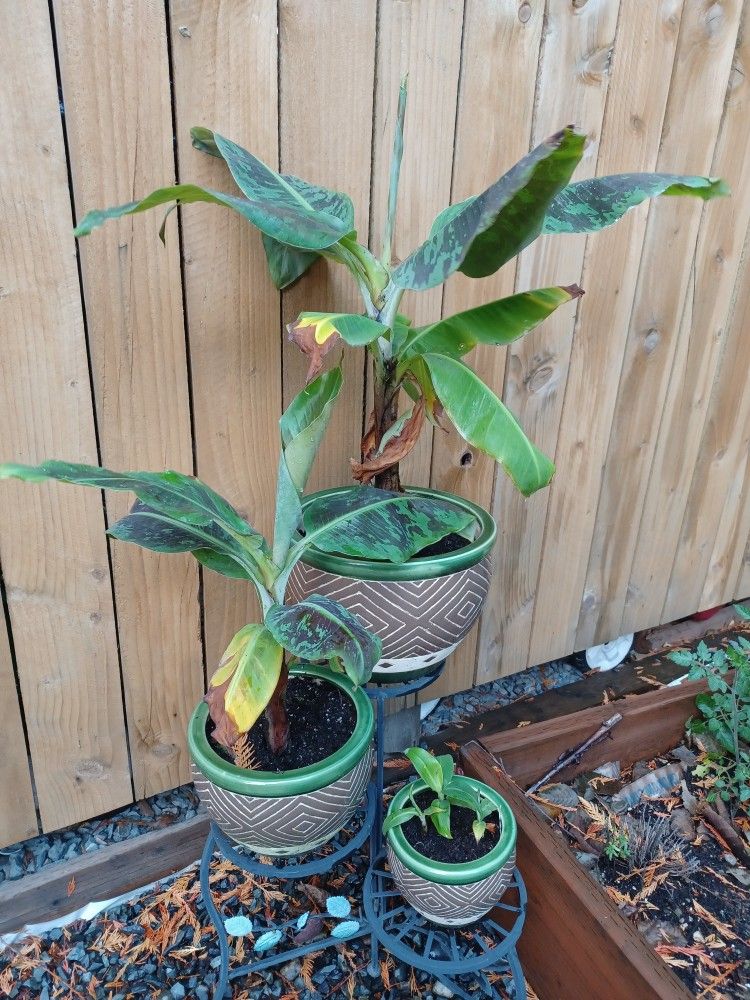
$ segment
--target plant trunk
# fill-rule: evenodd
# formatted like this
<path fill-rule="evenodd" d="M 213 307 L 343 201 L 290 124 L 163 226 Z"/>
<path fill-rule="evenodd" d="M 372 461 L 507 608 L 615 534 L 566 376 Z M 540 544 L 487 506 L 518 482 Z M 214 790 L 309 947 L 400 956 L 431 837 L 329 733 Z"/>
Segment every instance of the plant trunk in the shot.
<path fill-rule="evenodd" d="M 375 448 L 379 447 L 384 434 L 396 421 L 398 417 L 399 388 L 395 383 L 395 361 L 385 361 L 384 366 L 384 378 L 379 378 L 376 370 L 374 374 L 374 392 Z M 398 492 L 402 492 L 399 471 L 399 464 L 394 465 L 375 475 L 374 484 L 376 488 Z"/>
<path fill-rule="evenodd" d="M 288 678 L 288 665 L 284 662 L 281 669 L 279 680 L 270 701 L 265 710 L 266 717 L 268 724 L 268 742 L 272 753 L 279 754 L 285 750 L 288 742 L 289 732 L 289 724 L 285 701 Z"/>

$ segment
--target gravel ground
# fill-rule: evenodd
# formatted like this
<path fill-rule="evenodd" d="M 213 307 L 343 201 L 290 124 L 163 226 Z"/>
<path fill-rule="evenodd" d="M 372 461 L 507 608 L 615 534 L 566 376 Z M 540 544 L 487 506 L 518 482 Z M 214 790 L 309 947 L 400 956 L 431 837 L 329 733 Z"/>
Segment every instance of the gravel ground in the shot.
<path fill-rule="evenodd" d="M 492 681 L 469 690 L 445 698 L 423 722 L 422 729 L 425 736 L 433 735 L 443 728 L 454 723 L 511 703 L 522 698 L 540 694 L 549 689 L 562 686 L 581 679 L 582 673 L 567 661 L 561 660 L 528 669 L 510 676 Z"/>
<path fill-rule="evenodd" d="M 80 920 L 37 936 L 22 938 L 0 954 L 0 996 L 25 1000 L 52 1000 L 56 997 L 101 1000 L 133 1000 L 144 997 L 162 1000 L 209 1000 L 217 978 L 218 944 L 200 898 L 196 868 L 88 921 Z M 310 963 L 291 962 L 279 969 L 243 980 L 233 986 L 232 1000 L 315 1000 L 322 997 L 392 1000 L 403 997 L 442 1000 L 451 994 L 430 976 L 384 957 L 376 980 L 367 975 L 368 944 L 353 940 L 321 952 Z M 95 820 L 0 850 L 0 882 L 40 870 L 44 865 L 73 857 L 195 815 L 199 803 L 190 784 Z M 422 725 L 425 736 L 457 721 L 579 679 L 581 672 L 562 660 L 531 669 L 444 699 Z M 215 897 L 225 900 L 232 915 L 245 914 L 253 920 L 255 936 L 233 939 L 239 947 L 239 961 L 248 960 L 263 925 L 278 919 L 284 905 L 287 917 L 311 909 L 310 897 L 291 883 L 288 897 L 278 891 L 278 884 L 255 879 L 224 862 L 215 864 L 212 882 Z M 318 881 L 313 888 L 352 898 L 353 912 L 368 858 L 358 854 Z"/>
<path fill-rule="evenodd" d="M 28 1000 L 52 1000 L 56 997 L 101 1000 L 135 1000 L 139 998 L 209 1000 L 216 984 L 219 961 L 217 938 L 201 901 L 196 867 L 131 902 L 115 907 L 91 921 L 80 921 L 15 943 L 0 954 L 0 996 Z M 275 970 L 238 980 L 231 989 L 232 1000 L 319 1000 L 323 998 L 390 1000 L 407 997 L 435 1000 L 453 995 L 432 976 L 412 969 L 381 953 L 379 975 L 374 978 L 368 975 L 369 939 L 346 941 L 316 953 L 306 962 L 293 960 Z M 252 924 L 252 934 L 230 938 L 230 946 L 239 947 L 237 964 L 250 959 L 263 931 L 275 921 L 322 911 L 328 894 L 351 899 L 352 911 L 347 919 L 357 919 L 359 891 L 367 864 L 367 852 L 356 853 L 329 873 L 305 883 L 289 883 L 286 896 L 278 882 L 258 879 L 235 869 L 228 861 L 214 861 L 211 883 L 214 900 L 226 903 L 226 916 L 245 916 Z M 337 922 L 329 920 L 325 927 L 329 934 Z M 497 976 L 496 987 L 502 990 L 503 980 Z"/>
<path fill-rule="evenodd" d="M 0 850 L 0 883 L 34 873 L 47 864 L 67 860 L 155 829 L 163 828 L 179 820 L 192 818 L 198 810 L 199 802 L 191 784 L 152 797 L 107 815 L 50 834 L 38 836 Z"/>

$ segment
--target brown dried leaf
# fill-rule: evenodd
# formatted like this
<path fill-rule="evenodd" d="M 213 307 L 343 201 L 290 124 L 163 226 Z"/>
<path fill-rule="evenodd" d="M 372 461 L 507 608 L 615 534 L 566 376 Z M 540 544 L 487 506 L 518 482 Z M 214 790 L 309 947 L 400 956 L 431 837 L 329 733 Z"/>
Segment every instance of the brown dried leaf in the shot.
<path fill-rule="evenodd" d="M 225 694 L 228 686 L 231 681 L 231 677 L 217 687 L 211 686 L 203 699 L 209 707 L 209 714 L 215 726 L 212 736 L 214 740 L 230 750 L 239 739 L 239 730 L 227 713 L 225 707 Z"/>
<path fill-rule="evenodd" d="M 324 358 L 340 341 L 339 333 L 333 332 L 321 345 L 315 338 L 316 329 L 315 325 L 298 326 L 293 323 L 287 325 L 290 340 L 295 343 L 306 356 L 310 359 L 308 371 L 306 377 L 306 383 L 310 382 L 322 371 Z"/>
<path fill-rule="evenodd" d="M 67 896 L 69 897 L 75 892 L 76 886 L 76 881 L 75 877 L 71 877 L 67 884 Z"/>
<path fill-rule="evenodd" d="M 365 458 L 360 462 L 350 459 L 353 478 L 363 484 L 369 483 L 377 473 L 381 472 L 395 465 L 405 458 L 415 447 L 424 422 L 424 400 L 421 396 L 419 400 L 414 406 L 410 416 L 399 433 L 390 438 L 380 453 L 374 449 L 363 453 Z"/>

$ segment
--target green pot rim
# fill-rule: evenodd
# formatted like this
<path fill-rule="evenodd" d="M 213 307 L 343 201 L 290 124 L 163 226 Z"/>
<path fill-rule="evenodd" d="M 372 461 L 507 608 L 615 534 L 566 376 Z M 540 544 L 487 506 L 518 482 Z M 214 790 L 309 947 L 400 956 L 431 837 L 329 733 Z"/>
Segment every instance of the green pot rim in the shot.
<path fill-rule="evenodd" d="M 495 804 L 500 818 L 501 831 L 498 843 L 483 857 L 474 861 L 455 864 L 437 861 L 420 853 L 408 842 L 401 827 L 395 827 L 387 833 L 388 840 L 397 857 L 413 873 L 431 882 L 446 885 L 455 885 L 475 883 L 496 873 L 510 858 L 515 848 L 517 831 L 515 818 L 507 802 L 498 792 L 478 780 L 464 776 L 456 776 L 455 780 L 479 791 Z M 389 814 L 403 806 L 411 789 L 416 794 L 428 787 L 424 781 L 417 780 L 408 783 L 395 795 L 388 810 Z"/>
<path fill-rule="evenodd" d="M 195 764 L 205 777 L 223 789 L 241 794 L 269 798 L 293 796 L 316 791 L 333 783 L 353 769 L 366 752 L 373 736 L 375 720 L 371 701 L 362 688 L 356 688 L 348 677 L 321 666 L 297 664 L 290 668 L 290 675 L 320 678 L 334 684 L 347 693 L 355 705 L 357 716 L 354 731 L 345 744 L 331 755 L 318 763 L 280 773 L 240 768 L 226 761 L 212 749 L 206 734 L 208 707 L 205 702 L 200 702 L 192 714 L 188 727 L 188 743 L 190 754 Z"/>
<path fill-rule="evenodd" d="M 477 538 L 461 549 L 441 555 L 411 559 L 401 564 L 342 556 L 322 551 L 313 546 L 306 550 L 301 561 L 310 566 L 340 575 L 364 580 L 405 581 L 428 579 L 443 576 L 474 566 L 488 554 L 495 542 L 497 530 L 494 518 L 484 509 L 471 501 L 453 494 L 429 488 L 405 487 L 406 492 L 430 496 L 450 502 L 474 516 L 480 529 Z M 302 500 L 303 508 L 317 498 L 350 491 L 355 487 L 345 486 L 327 489 L 309 495 Z"/>

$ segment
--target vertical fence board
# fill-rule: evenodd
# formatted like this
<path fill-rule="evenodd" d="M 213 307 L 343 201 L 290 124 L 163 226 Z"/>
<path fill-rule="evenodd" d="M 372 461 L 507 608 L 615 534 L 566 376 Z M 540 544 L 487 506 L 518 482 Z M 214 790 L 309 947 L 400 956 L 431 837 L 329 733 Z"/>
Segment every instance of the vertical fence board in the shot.
<path fill-rule="evenodd" d="M 463 59 L 456 130 L 451 203 L 458 202 L 485 189 L 528 151 L 531 137 L 538 58 L 545 4 L 525 5 L 522 13 L 516 0 L 467 0 L 464 18 Z M 489 457 L 470 447 L 452 427 L 447 435 L 437 431 L 433 436 L 432 481 L 434 488 L 463 495 L 490 509 L 496 466 Z M 456 273 L 446 284 L 442 310 L 446 316 L 514 293 L 515 266 L 511 263 L 494 275 L 477 281 Z M 474 678 L 478 630 L 476 626 L 451 658 L 441 680 L 424 692 L 424 699 L 471 687 Z M 507 349 L 478 346 L 468 358 L 469 363 L 498 395 L 502 395 Z M 486 604 L 485 626 L 500 614 L 499 599 L 493 594 Z M 506 549 L 502 530 L 507 526 L 502 516 L 501 540 L 494 553 L 496 574 Z M 498 115 L 497 96 L 501 94 L 506 113 Z"/>
<path fill-rule="evenodd" d="M 268 276 L 260 235 L 243 218 L 218 206 L 196 204 L 181 210 L 198 475 L 230 500 L 260 530 L 269 536 L 272 530 L 281 394 L 279 327 L 279 296 Z M 274 168 L 278 165 L 276 0 L 261 0 L 251 4 L 178 0 L 170 5 L 179 179 L 227 191 L 237 191 L 223 163 L 191 148 L 190 127 L 198 124 L 213 128 L 249 149 Z M 203 571 L 206 654 L 210 674 L 233 634 L 248 621 L 256 620 L 260 610 L 250 586 Z"/>
<path fill-rule="evenodd" d="M 582 284 L 587 291 L 579 306 L 555 458 L 559 470 L 550 488 L 545 533 L 530 648 L 530 662 L 543 662 L 573 649 L 594 526 L 602 465 L 605 458 L 647 218 L 645 207 L 629 213 L 620 223 L 588 239 Z M 644 5 L 632 0 L 622 0 L 618 33 L 597 168 L 598 174 L 654 170 L 680 23 L 681 3 L 665 0 Z M 582 412 L 591 415 L 584 423 Z"/>
<path fill-rule="evenodd" d="M 115 469 L 172 469 L 191 474 L 193 465 L 179 255 L 176 220 L 169 225 L 166 251 L 157 237 L 162 213 L 125 217 L 80 242 L 83 284 L 103 463 Z M 147 0 L 120 6 L 103 4 L 90 8 L 55 1 L 54 5 L 75 203 L 79 218 L 88 209 L 123 203 L 175 181 L 170 82 L 164 7 Z M 142 798 L 189 780 L 184 734 L 190 714 L 203 692 L 197 566 L 190 556 L 158 555 L 132 545 L 112 544 L 112 560 L 135 794 Z M 132 495 L 108 494 L 107 511 L 110 523 L 127 513 Z"/>
<path fill-rule="evenodd" d="M 683 304 L 691 275 L 702 206 L 701 202 L 669 197 L 651 206 L 605 465 L 603 469 L 596 521 L 575 645 L 578 649 L 618 636 L 641 516 L 665 398 L 679 338 Z M 697 0 L 685 3 L 656 170 L 700 174 L 710 173 L 734 53 L 741 9 L 740 2 L 722 4 L 721 13 Z M 713 288 L 703 287 L 694 290 L 694 298 L 713 297 Z M 670 281 L 664 281 L 663 261 L 670 260 Z"/>
<path fill-rule="evenodd" d="M 111 590 L 101 497 L 96 492 L 55 484 L 29 485 L 3 482 L 3 516 L 0 520 L 0 548 L 42 822 L 48 830 L 106 811 L 129 801 L 132 793 L 125 732 Z M 97 453 L 68 185 L 48 4 L 33 0 L 25 5 L 0 8 L 0 26 L 6 50 L 0 65 L 0 86 L 4 95 L 0 115 L 6 145 L 0 174 L 2 307 L 4 356 L 0 374 L 0 420 L 5 455 L 30 463 L 54 456 L 97 463 Z"/>
<path fill-rule="evenodd" d="M 373 86 L 375 58 L 376 0 L 280 0 L 279 13 L 280 43 L 280 105 L 281 163 L 283 171 L 349 194 L 355 206 L 355 224 L 360 242 L 367 242 L 369 213 Z M 364 361 L 360 350 L 344 351 L 344 384 L 308 484 L 309 491 L 351 481 L 350 457 L 359 458 L 362 423 Z M 361 312 L 362 307 L 354 281 L 341 265 L 319 261 L 283 298 L 283 323 L 291 323 L 302 310 Z M 283 351 L 283 392 L 285 406 L 304 385 L 307 360 L 285 336 Z M 326 61 L 314 39 L 339 40 L 344 57 L 340 72 L 323 72 Z"/>
<path fill-rule="evenodd" d="M 681 617 L 695 610 L 735 596 L 733 592 L 740 567 L 735 561 L 733 578 L 726 580 L 725 566 L 739 557 L 741 561 L 747 535 L 747 510 L 750 494 L 750 382 L 747 378 L 747 332 L 750 325 L 750 241 L 749 237 L 745 243 L 742 263 L 737 278 L 737 299 L 727 334 L 727 344 L 713 389 L 682 526 L 664 611 L 671 618 Z M 739 526 L 744 524 L 745 532 L 737 537 Z"/>
<path fill-rule="evenodd" d="M 21 708 L 17 693 L 5 618 L 0 607 L 0 798 L 4 804 L 0 814 L 0 844 L 5 845 L 36 835 L 38 831 L 31 776 L 21 719 Z"/>
<path fill-rule="evenodd" d="M 551 488 L 525 501 L 503 475 L 455 434 L 427 433 L 403 468 L 403 479 L 466 495 L 492 509 L 499 526 L 495 576 L 484 616 L 429 696 L 448 693 L 635 629 L 750 593 L 750 390 L 746 385 L 750 271 L 745 243 L 750 217 L 749 43 L 736 28 L 749 9 L 744 0 L 591 0 L 565 4 L 546 0 L 261 0 L 247 5 L 228 0 L 135 0 L 83 9 L 52 0 L 70 158 L 69 191 L 49 6 L 32 0 L 1 18 L 8 55 L 1 66 L 6 153 L 0 173 L 5 225 L 0 236 L 0 310 L 5 350 L 0 379 L 6 458 L 35 461 L 52 456 L 124 466 L 196 470 L 266 533 L 272 532 L 279 414 L 303 384 L 306 361 L 281 331 L 302 309 L 362 309 L 354 282 L 341 268 L 320 262 L 283 297 L 271 286 L 259 233 L 236 215 L 214 206 L 189 205 L 168 222 L 166 251 L 156 242 L 157 214 L 111 224 L 81 243 L 81 290 L 71 230 L 71 196 L 77 213 L 132 198 L 174 178 L 173 109 L 179 179 L 234 191 L 225 165 L 191 148 L 190 125 L 216 127 L 274 166 L 352 195 L 359 238 L 380 250 L 398 85 L 409 72 L 409 100 L 394 255 L 401 259 L 424 238 L 440 209 L 481 190 L 527 150 L 569 121 L 584 128 L 591 139 L 576 176 L 658 168 L 726 176 L 734 197 L 704 206 L 681 198 L 642 207 L 599 236 L 542 238 L 499 274 L 477 282 L 455 275 L 443 289 L 405 297 L 403 309 L 419 323 L 524 289 L 578 281 L 588 293 L 507 350 L 478 349 L 470 361 L 559 467 Z M 0 619 L 0 683 L 4 692 L 0 779 L 19 803 L 0 828 L 0 841 L 36 832 L 35 791 L 42 824 L 48 830 L 93 815 L 185 779 L 184 724 L 202 686 L 200 619 L 210 668 L 235 631 L 260 611 L 250 588 L 205 571 L 202 582 L 192 562 L 105 543 L 101 497 L 55 485 L 2 484 L 0 543 L 22 704 L 18 700 L 6 633 Z M 345 351 L 345 387 L 309 487 L 349 482 L 370 390 L 362 352 Z M 125 499 L 112 496 L 105 507 L 110 519 L 124 510 Z M 351 71 L 329 71 L 340 48 Z M 31 762 L 27 762 L 21 720 L 26 715 Z M 130 776 L 123 688 L 134 768 Z"/>
<path fill-rule="evenodd" d="M 407 4 L 396 0 L 382 0 L 379 7 L 377 85 L 375 104 L 373 161 L 373 237 L 379 253 L 386 211 L 394 124 L 400 81 L 408 72 L 410 85 L 405 124 L 404 155 L 401 173 L 399 200 L 393 244 L 394 259 L 403 259 L 428 236 L 433 220 L 451 201 L 451 176 L 462 36 L 463 0 L 446 0 L 438 5 L 422 0 Z M 402 464 L 402 480 L 405 484 L 430 485 L 432 429 L 426 422 L 418 444 Z M 442 291 L 437 288 L 405 295 L 400 310 L 418 324 L 440 318 Z M 402 406 L 412 405 L 404 395 Z"/>
<path fill-rule="evenodd" d="M 733 196 L 711 203 L 704 212 L 697 244 L 691 284 L 687 292 L 679 338 L 640 525 L 620 632 L 630 632 L 652 621 L 665 620 L 662 614 L 701 441 L 712 389 L 726 341 L 729 309 L 750 214 L 750 44 L 746 24 L 741 32 L 730 79 L 721 130 L 711 170 L 712 175 L 726 178 Z"/>
<path fill-rule="evenodd" d="M 574 123 L 586 131 L 589 141 L 575 178 L 591 177 L 595 172 L 617 25 L 618 6 L 611 3 L 588 3 L 581 7 L 551 3 L 548 7 L 541 51 L 532 143 L 537 144 L 567 123 Z M 507 477 L 498 472 L 492 510 L 501 528 L 495 570 L 481 628 L 476 678 L 478 683 L 527 666 L 531 629 L 548 502 L 548 491 L 541 491 L 526 500 Z M 534 442 L 549 455 L 555 454 L 576 317 L 575 303 L 561 307 L 539 327 L 509 347 L 503 399 Z M 520 256 L 515 287 L 518 291 L 558 284 L 565 285 L 580 281 L 583 268 L 585 237 L 542 237 Z M 564 477 L 567 471 L 562 467 L 557 475 Z"/>

